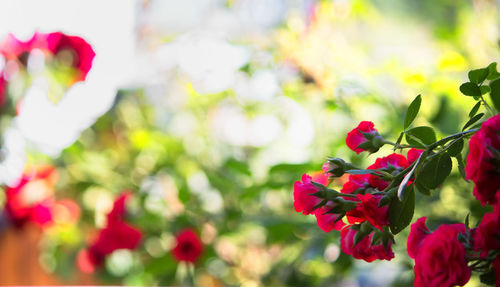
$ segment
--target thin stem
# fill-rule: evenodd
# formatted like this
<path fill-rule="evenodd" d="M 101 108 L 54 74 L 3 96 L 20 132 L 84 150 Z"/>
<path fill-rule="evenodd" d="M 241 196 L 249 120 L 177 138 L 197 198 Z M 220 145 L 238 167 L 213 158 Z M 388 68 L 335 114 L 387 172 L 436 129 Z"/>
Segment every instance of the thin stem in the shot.
<path fill-rule="evenodd" d="M 480 97 L 481 101 L 491 115 L 492 116 L 496 115 L 495 114 L 494 110 L 489 105 L 485 100 L 482 95 Z"/>

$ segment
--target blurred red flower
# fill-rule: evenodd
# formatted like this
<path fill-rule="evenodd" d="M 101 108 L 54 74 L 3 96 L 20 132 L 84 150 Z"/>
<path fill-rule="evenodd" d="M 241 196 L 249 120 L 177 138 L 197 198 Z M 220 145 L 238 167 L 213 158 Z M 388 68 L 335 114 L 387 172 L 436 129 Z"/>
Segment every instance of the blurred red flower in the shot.
<path fill-rule="evenodd" d="M 194 231 L 190 229 L 185 229 L 176 236 L 176 245 L 172 251 L 173 255 L 178 261 L 182 261 L 194 263 L 200 256 L 203 250 L 203 245 Z"/>

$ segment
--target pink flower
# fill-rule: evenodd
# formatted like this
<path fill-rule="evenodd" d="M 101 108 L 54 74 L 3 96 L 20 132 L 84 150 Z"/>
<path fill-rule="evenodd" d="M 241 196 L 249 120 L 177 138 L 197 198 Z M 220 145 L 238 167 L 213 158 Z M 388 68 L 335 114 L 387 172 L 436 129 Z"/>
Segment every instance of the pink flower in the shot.
<path fill-rule="evenodd" d="M 377 136 L 379 136 L 378 131 L 374 127 L 374 123 L 369 121 L 361 121 L 359 125 L 347 134 L 346 143 L 349 148 L 354 151 L 358 154 L 363 151 L 367 151 L 374 152 L 378 150 L 383 143 L 377 143 L 375 144 L 371 141 Z M 372 142 L 371 144 L 364 148 L 357 148 L 361 144 L 367 143 Z M 363 134 L 364 133 L 369 133 L 371 136 L 371 138 Z"/>
<path fill-rule="evenodd" d="M 317 225 L 325 232 L 330 232 L 331 230 L 335 230 L 340 231 L 345 224 L 342 220 L 335 221 L 339 218 L 339 214 L 332 213 L 328 213 L 335 205 L 334 203 L 330 203 L 324 206 L 323 206 L 316 211 L 315 214 L 317 221 Z"/>
<path fill-rule="evenodd" d="M 5 58 L 9 59 L 20 59 L 24 64 L 26 64 L 27 57 L 23 56 L 30 53 L 33 48 L 38 48 L 39 36 L 41 34 L 35 33 L 30 39 L 26 41 L 22 41 L 18 39 L 12 34 L 8 34 L 4 41 L 0 45 L 0 52 Z M 23 60 L 19 58 L 24 58 Z"/>
<path fill-rule="evenodd" d="M 371 245 L 374 234 L 375 233 L 371 233 L 363 238 L 358 244 L 354 245 L 354 240 L 355 236 L 358 231 L 350 228 L 351 227 L 347 227 L 341 230 L 341 250 L 345 253 L 352 256 L 357 259 L 362 259 L 368 262 L 371 262 L 377 259 L 382 260 L 390 260 L 395 257 L 391 247 L 392 243 L 390 242 L 388 243 L 387 248 L 382 244 Z"/>
<path fill-rule="evenodd" d="M 470 279 L 471 271 L 467 264 L 465 247 L 457 239 L 458 234 L 465 232 L 465 228 L 464 224 L 456 224 L 452 225 L 442 225 L 432 233 L 424 237 L 420 244 L 420 248 L 411 251 L 415 257 L 415 279 L 414 286 L 420 287 L 437 286 L 449 287 L 458 285 L 461 286 L 465 285 Z M 422 236 L 419 235 L 413 237 Z"/>
<path fill-rule="evenodd" d="M 60 32 L 49 33 L 45 35 L 47 46 L 47 50 L 56 56 L 60 53 L 67 52 L 64 60 L 69 61 L 69 65 L 77 70 L 77 74 L 75 78 L 76 81 L 84 81 L 91 68 L 95 53 L 90 44 L 80 37 L 76 36 L 70 36 Z"/>
<path fill-rule="evenodd" d="M 500 159 L 495 155 L 493 151 L 500 152 L 500 114 L 483 122 L 481 129 L 475 134 L 471 138 L 469 142 L 469 153 L 467 157 L 467 162 L 465 170 L 466 174 L 466 178 L 472 180 L 475 184 L 473 192 L 474 196 L 483 204 L 495 204 L 495 195 L 500 189 L 500 169 L 499 165 Z"/>
<path fill-rule="evenodd" d="M 410 165 L 418 159 L 423 152 L 424 150 L 413 148 L 412 148 L 408 151 L 407 155 L 407 159 L 408 165 Z"/>
<path fill-rule="evenodd" d="M 394 172 L 398 172 L 408 167 L 408 163 L 405 157 L 399 154 L 394 153 L 385 157 L 377 158 L 374 164 L 370 165 L 367 169 L 375 170 L 380 169 L 392 174 Z M 389 182 L 378 177 L 379 176 L 371 175 L 369 177 L 370 186 L 371 185 L 381 191 L 385 189 L 389 184 Z"/>
<path fill-rule="evenodd" d="M 186 229 L 180 233 L 176 237 L 176 245 L 172 251 L 173 254 L 178 261 L 182 261 L 194 263 L 200 256 L 203 250 L 203 245 L 194 231 L 190 229 Z"/>
<path fill-rule="evenodd" d="M 7 96 L 7 84 L 8 84 L 4 76 L 3 70 L 2 72 L 0 69 L 0 108 L 4 106 L 8 99 Z"/>
<path fill-rule="evenodd" d="M 369 175 L 349 175 L 349 179 L 343 186 L 341 190 L 342 193 L 356 193 L 361 192 L 371 187 L 369 183 Z"/>
<path fill-rule="evenodd" d="M 361 194 L 357 194 L 357 198 L 359 202 L 355 208 L 347 212 L 347 217 L 348 221 L 352 224 L 367 221 L 373 226 L 381 230 L 383 226 L 389 225 L 388 214 L 388 206 L 377 207 L 383 195 Z"/>
<path fill-rule="evenodd" d="M 426 225 L 426 217 L 420 217 L 415 223 L 411 225 L 411 230 L 407 242 L 407 250 L 408 254 L 411 258 L 415 259 L 416 256 L 425 238 L 431 233 Z"/>
<path fill-rule="evenodd" d="M 319 191 L 319 189 L 311 183 L 312 177 L 306 174 L 303 174 L 302 181 L 296 181 L 294 185 L 294 194 L 293 192 L 294 200 L 294 207 L 296 212 L 301 212 L 305 215 L 307 215 L 315 212 L 314 207 L 323 200 L 313 195 L 311 195 Z M 317 181 L 314 181 L 322 184 L 327 182 L 328 178 L 326 175 L 315 177 Z M 326 181 L 323 179 L 326 178 Z"/>

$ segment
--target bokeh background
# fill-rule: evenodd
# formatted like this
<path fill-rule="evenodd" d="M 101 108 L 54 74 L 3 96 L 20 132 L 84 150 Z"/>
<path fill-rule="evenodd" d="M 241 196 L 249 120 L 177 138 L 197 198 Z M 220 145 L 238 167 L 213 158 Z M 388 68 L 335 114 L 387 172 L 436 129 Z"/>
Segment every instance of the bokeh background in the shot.
<path fill-rule="evenodd" d="M 341 157 L 366 167 L 376 156 L 356 155 L 345 146 L 345 134 L 363 120 L 372 120 L 385 137 L 394 138 L 402 128 L 402 119 L 408 103 L 419 93 L 424 97 L 419 123 L 434 125 L 441 136 L 460 130 L 474 101 L 460 95 L 458 86 L 466 80 L 468 69 L 482 67 L 499 59 L 499 1 L 487 0 L 226 0 L 145 0 L 81 1 L 53 0 L 41 1 L 0 1 L 0 37 L 12 33 L 20 39 L 29 39 L 35 31 L 46 33 L 56 31 L 85 38 L 97 53 L 86 80 L 66 87 L 55 78 L 48 89 L 45 81 L 16 81 L 9 85 L 8 96 L 23 103 L 15 115 L 2 117 L 2 160 L 0 164 L 0 180 L 5 191 L 26 171 L 49 165 L 55 169 L 54 176 L 30 187 L 30 198 L 52 198 L 58 202 L 69 202 L 52 225 L 42 228 L 29 223 L 21 228 L 13 226 L 4 212 L 0 220 L 0 284 L 68 284 L 185 285 L 191 268 L 174 260 L 171 254 L 175 232 L 187 227 L 197 230 L 205 250 L 193 269 L 197 286 L 410 286 L 413 279 L 412 264 L 405 252 L 407 230 L 396 237 L 395 260 L 367 264 L 340 253 L 338 232 L 325 233 L 317 227 L 313 216 L 305 217 L 294 212 L 292 205 L 293 183 L 305 172 L 318 172 L 327 156 Z M 115 198 L 125 189 L 134 193 L 134 200 L 127 205 L 131 222 L 144 232 L 140 246 L 134 250 L 117 250 L 107 257 L 104 266 L 90 275 L 78 270 L 77 253 L 88 245 L 91 235 L 102 226 Z M 461 179 L 455 169 L 449 182 L 430 197 L 419 196 L 415 219 L 426 214 L 434 227 L 443 222 L 461 222 L 470 211 L 473 223 L 486 211 L 472 198 L 472 186 Z M 33 64 L 27 73 L 38 79 L 43 65 Z M 0 192 L 0 210 L 7 200 L 5 192 Z M 473 277 L 467 286 L 479 286 L 478 278 Z M 0 68 L 10 68 L 9 63 L 2 58 Z"/>

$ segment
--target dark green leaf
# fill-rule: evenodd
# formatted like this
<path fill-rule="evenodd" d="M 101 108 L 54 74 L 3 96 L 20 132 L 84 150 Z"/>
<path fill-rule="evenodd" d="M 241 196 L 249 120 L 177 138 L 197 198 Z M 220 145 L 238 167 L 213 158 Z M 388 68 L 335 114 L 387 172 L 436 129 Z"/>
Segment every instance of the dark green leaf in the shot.
<path fill-rule="evenodd" d="M 476 115 L 470 119 L 469 120 L 464 126 L 462 130 L 463 131 L 467 129 L 465 128 L 467 128 L 475 123 L 479 120 L 481 119 L 484 114 L 485 113 L 481 113 Z"/>
<path fill-rule="evenodd" d="M 461 153 L 460 153 L 456 155 L 455 158 L 456 159 L 459 171 L 463 179 L 467 181 L 465 171 L 465 166 L 463 162 L 462 155 Z"/>
<path fill-rule="evenodd" d="M 480 275 L 480 279 L 481 283 L 483 283 L 489 285 L 495 285 L 496 279 L 494 269 L 492 269 L 488 272 Z"/>
<path fill-rule="evenodd" d="M 433 157 L 430 161 L 425 163 L 422 169 L 422 171 L 418 176 L 416 180 L 424 187 L 430 189 L 434 189 L 443 183 L 446 178 L 450 173 L 452 168 L 452 162 L 450 156 L 445 152 L 437 156 Z"/>
<path fill-rule="evenodd" d="M 500 73 L 497 72 L 497 64 L 498 63 L 494 62 L 487 67 L 489 71 L 487 79 L 489 80 L 493 80 L 500 77 Z"/>
<path fill-rule="evenodd" d="M 434 143 L 436 140 L 436 136 L 434 130 L 430 127 L 424 126 L 420 126 L 422 127 L 416 127 L 406 131 L 406 140 L 408 144 L 417 146 L 422 147 L 426 147 L 422 144 L 428 145 Z M 417 138 L 418 140 L 414 139 Z"/>
<path fill-rule="evenodd" d="M 404 129 L 406 130 L 411 124 L 414 120 L 418 114 L 421 104 L 421 95 L 418 95 L 412 102 L 409 106 L 406 113 L 404 120 Z"/>
<path fill-rule="evenodd" d="M 477 102 L 474 106 L 469 113 L 469 118 L 471 118 L 476 114 L 479 109 L 481 105 L 481 102 Z"/>
<path fill-rule="evenodd" d="M 483 95 L 489 93 L 491 90 L 489 86 L 481 85 L 483 86 L 480 86 L 481 95 Z"/>
<path fill-rule="evenodd" d="M 414 185 L 416 190 L 417 191 L 427 196 L 430 196 L 431 194 L 430 189 L 427 188 L 423 186 L 418 182 L 417 181 Z"/>
<path fill-rule="evenodd" d="M 469 71 L 468 76 L 469 80 L 473 83 L 478 84 L 482 83 L 487 77 L 489 73 L 489 69 L 487 68 L 483 68 L 481 69 L 477 69 Z"/>
<path fill-rule="evenodd" d="M 447 151 L 449 155 L 453 157 L 460 153 L 461 153 L 462 150 L 464 145 L 464 140 L 461 138 L 452 142 Z"/>
<path fill-rule="evenodd" d="M 406 190 L 406 194 L 405 198 L 402 202 L 396 198 L 393 199 L 390 206 L 388 211 L 390 227 L 392 233 L 395 234 L 399 233 L 402 230 L 409 225 L 413 217 L 415 205 L 415 194 L 413 190 L 413 186 L 409 186 Z"/>
<path fill-rule="evenodd" d="M 496 79 L 490 83 L 489 85 L 491 89 L 490 96 L 492 101 L 497 111 L 500 111 L 500 79 Z"/>
<path fill-rule="evenodd" d="M 464 224 L 467 232 L 468 231 L 469 233 L 470 229 L 469 226 L 470 226 L 469 221 L 470 213 L 468 213 L 465 219 Z"/>
<path fill-rule="evenodd" d="M 460 90 L 464 95 L 469 96 L 474 96 L 478 97 L 481 96 L 481 92 L 479 87 L 477 84 L 469 82 L 468 82 L 466 83 L 465 83 L 460 86 Z"/>
<path fill-rule="evenodd" d="M 352 174 L 361 175 L 368 174 L 372 174 L 376 172 L 375 170 L 363 170 L 359 169 L 361 170 L 348 170 L 344 173 Z"/>

